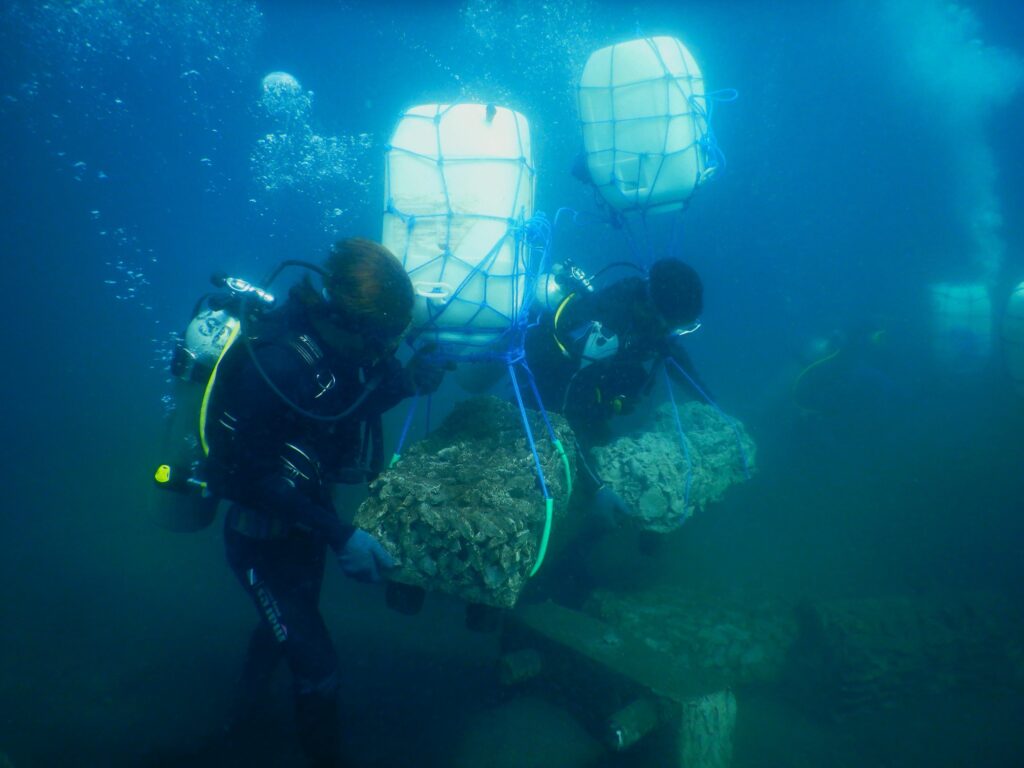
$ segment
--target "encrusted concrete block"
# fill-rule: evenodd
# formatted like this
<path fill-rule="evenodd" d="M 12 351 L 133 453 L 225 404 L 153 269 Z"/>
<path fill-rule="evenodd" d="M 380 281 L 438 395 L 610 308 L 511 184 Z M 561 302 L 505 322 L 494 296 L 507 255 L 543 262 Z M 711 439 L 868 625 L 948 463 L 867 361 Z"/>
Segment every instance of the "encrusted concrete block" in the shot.
<path fill-rule="evenodd" d="M 371 484 L 370 495 L 357 512 L 353 523 L 373 533 L 401 564 L 391 578 L 398 581 L 452 594 L 468 601 L 499 607 L 513 607 L 537 560 L 546 518 L 545 502 L 538 483 L 534 460 L 517 407 L 494 397 L 478 397 L 459 403 L 437 430 L 425 439 L 411 445 L 400 461 Z M 554 499 L 552 537 L 567 523 L 570 485 L 575 472 L 574 438 L 564 418 L 549 413 L 552 427 L 565 448 L 565 457 L 556 449 L 538 412 L 527 411 L 549 492 Z"/>
<path fill-rule="evenodd" d="M 743 480 L 754 471 L 756 451 L 754 442 L 740 423 L 704 404 L 689 402 L 679 408 L 682 437 L 670 403 L 658 408 L 655 425 L 651 430 L 620 438 L 593 450 L 596 471 L 619 495 L 627 504 L 632 522 L 644 530 L 667 532 L 680 527 L 690 516 L 721 497 L 729 487 Z"/>

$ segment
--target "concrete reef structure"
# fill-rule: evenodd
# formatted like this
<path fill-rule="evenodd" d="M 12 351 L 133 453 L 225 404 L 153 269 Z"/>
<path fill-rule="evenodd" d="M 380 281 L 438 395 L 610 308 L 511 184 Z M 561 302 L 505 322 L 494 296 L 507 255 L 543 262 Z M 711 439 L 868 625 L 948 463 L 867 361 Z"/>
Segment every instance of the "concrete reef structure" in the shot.
<path fill-rule="evenodd" d="M 513 607 L 537 560 L 546 517 L 544 500 L 537 482 L 534 461 L 517 408 L 495 397 L 478 397 L 459 403 L 435 432 L 411 446 L 403 458 L 371 484 L 370 495 L 357 512 L 354 523 L 374 534 L 401 563 L 392 580 L 454 595 L 470 602 L 500 607 Z M 540 414 L 529 410 L 528 414 L 553 505 L 552 540 L 558 539 L 568 524 L 569 477 L 566 464 L 549 440 Z M 575 473 L 574 439 L 566 422 L 556 414 L 548 414 L 554 430 L 566 449 L 569 472 Z"/>
<path fill-rule="evenodd" d="M 596 471 L 621 497 L 629 507 L 631 523 L 644 530 L 667 532 L 677 529 L 696 512 L 703 510 L 709 503 L 719 500 L 728 488 L 744 479 L 754 468 L 756 446 L 742 425 L 710 406 L 690 401 L 679 408 L 679 416 L 686 447 L 685 454 L 672 407 L 669 403 L 657 408 L 654 428 L 620 438 L 593 450 Z"/>

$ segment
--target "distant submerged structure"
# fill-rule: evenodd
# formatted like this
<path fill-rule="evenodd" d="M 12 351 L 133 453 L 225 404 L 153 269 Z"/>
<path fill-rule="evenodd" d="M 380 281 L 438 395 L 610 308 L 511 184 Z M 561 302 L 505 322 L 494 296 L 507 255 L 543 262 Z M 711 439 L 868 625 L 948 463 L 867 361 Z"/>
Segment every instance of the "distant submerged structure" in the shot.
<path fill-rule="evenodd" d="M 944 373 L 959 376 L 977 373 L 987 365 L 992 353 L 994 320 L 991 299 L 986 285 L 982 283 L 941 283 L 930 285 L 932 313 L 932 353 L 935 361 Z"/>
<path fill-rule="evenodd" d="M 1006 247 L 1003 231 L 1003 203 L 999 189 L 1000 162 L 989 134 L 997 109 L 1009 103 L 1024 84 L 1024 60 L 1016 51 L 984 42 L 979 17 L 967 6 L 944 0 L 891 0 L 880 6 L 891 37 L 891 44 L 904 62 L 903 71 L 893 73 L 904 78 L 908 93 L 916 95 L 927 106 L 932 128 L 944 141 L 947 149 L 937 160 L 948 169 L 949 191 L 960 215 L 959 230 L 968 246 L 970 259 L 980 281 L 990 286 L 1000 279 Z"/>

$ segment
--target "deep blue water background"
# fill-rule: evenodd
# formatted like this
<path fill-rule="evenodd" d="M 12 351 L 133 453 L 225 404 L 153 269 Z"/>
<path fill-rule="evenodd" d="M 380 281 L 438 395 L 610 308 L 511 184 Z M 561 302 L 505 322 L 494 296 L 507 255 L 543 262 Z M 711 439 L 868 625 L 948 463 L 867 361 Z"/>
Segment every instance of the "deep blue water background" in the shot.
<path fill-rule="evenodd" d="M 1 258 L 4 267 L 0 551 L 0 748 L 18 765 L 130 765 L 202 739 L 220 721 L 252 618 L 220 555 L 218 531 L 178 538 L 155 529 L 140 512 L 166 389 L 165 355 L 212 270 L 260 276 L 283 257 L 317 260 L 337 235 L 380 236 L 383 147 L 400 111 L 416 102 L 491 97 L 529 116 L 538 173 L 537 208 L 595 210 L 589 195 L 568 173 L 579 142 L 572 82 L 589 51 L 640 32 L 677 34 L 700 61 L 710 89 L 735 87 L 740 99 L 715 107 L 715 127 L 729 167 L 697 196 L 681 221 L 680 254 L 700 271 L 705 283 L 705 326 L 690 345 L 696 363 L 725 409 L 744 420 L 759 444 L 760 475 L 669 539 L 658 555 L 636 567 L 627 546 L 598 554 L 610 584 L 633 578 L 733 595 L 754 589 L 794 599 L 983 590 L 1022 597 L 1022 410 L 996 356 L 967 378 L 936 368 L 929 355 L 928 283 L 976 279 L 954 140 L 935 100 L 900 77 L 902 49 L 873 4 L 619 3 L 499 4 L 136 3 L 94 2 L 5 4 L 0 19 Z M 463 632 L 459 605 L 436 598 L 415 621 L 386 613 L 379 590 L 350 584 L 330 573 L 325 601 L 332 630 L 352 669 L 345 705 L 352 751 L 371 765 L 449 765 L 473 713 L 499 696 L 488 683 L 495 640 Z M 759 766 L 767 750 L 785 764 L 854 764 L 900 733 L 932 733 L 926 740 L 894 746 L 885 765 L 1020 765 L 1024 746 L 1012 727 L 1019 702 L 983 708 L 951 706 L 865 727 L 863 738 L 838 743 L 826 727 L 787 754 L 785 728 L 759 730 L 737 746 L 737 764 Z M 897 363 L 889 372 L 905 396 L 899 403 L 850 402 L 851 411 L 872 404 L 854 432 L 800 429 L 787 390 L 810 338 L 867 321 L 885 324 Z M 275 193 L 259 188 L 251 161 L 257 141 L 274 127 L 258 106 L 260 79 L 273 69 L 291 72 L 315 95 L 311 127 L 324 135 L 357 138 L 339 176 Z M 1019 97 L 993 109 L 980 134 L 997 163 L 992 192 L 1002 203 L 1006 255 L 992 289 L 997 313 L 1024 272 L 1023 101 Z M 590 222 L 556 232 L 556 249 L 593 269 L 623 256 L 624 234 Z M 997 2 L 972 3 L 986 45 L 1019 47 L 1024 12 Z M 145 277 L 129 299 L 127 269 Z M 653 222 L 657 242 L 668 243 L 665 222 Z M 908 37 L 916 11 L 923 3 L 906 4 Z"/>

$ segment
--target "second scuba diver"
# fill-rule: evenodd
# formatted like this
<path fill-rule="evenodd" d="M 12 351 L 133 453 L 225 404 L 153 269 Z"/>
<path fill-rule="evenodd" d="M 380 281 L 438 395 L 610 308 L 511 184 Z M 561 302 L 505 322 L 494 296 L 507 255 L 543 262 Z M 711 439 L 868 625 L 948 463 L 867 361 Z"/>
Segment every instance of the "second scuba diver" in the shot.
<path fill-rule="evenodd" d="M 706 398 L 708 392 L 684 347 L 683 338 L 699 328 L 703 302 L 702 282 L 695 269 L 677 259 L 667 258 L 655 262 L 646 274 L 626 277 L 601 289 L 590 291 L 589 280 L 572 280 L 565 287 L 567 294 L 527 335 L 526 358 L 535 375 L 545 406 L 566 416 L 580 444 L 582 490 L 593 494 L 592 506 L 595 518 L 604 528 L 617 524 L 625 513 L 623 501 L 596 475 L 587 459 L 587 449 L 612 438 L 611 418 L 632 412 L 640 399 L 650 394 L 662 363 L 671 377 L 695 397 Z"/>

